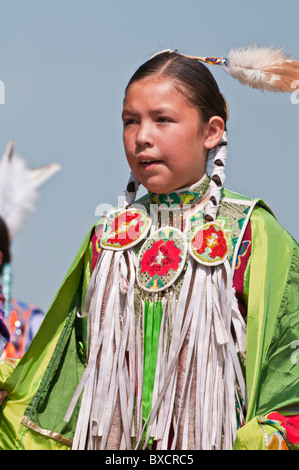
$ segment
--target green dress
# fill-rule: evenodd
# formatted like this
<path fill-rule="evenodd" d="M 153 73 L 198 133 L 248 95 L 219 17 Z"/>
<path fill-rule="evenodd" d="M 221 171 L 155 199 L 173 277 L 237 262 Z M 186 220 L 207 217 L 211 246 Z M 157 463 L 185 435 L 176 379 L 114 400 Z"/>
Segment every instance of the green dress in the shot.
<path fill-rule="evenodd" d="M 261 201 L 254 201 L 224 189 L 224 199 L 230 200 L 230 206 L 245 205 L 243 224 L 251 223 L 252 247 L 248 280 L 246 359 L 246 383 L 248 403 L 245 425 L 238 430 L 234 449 L 265 449 L 272 435 L 283 432 L 278 422 L 267 419 L 269 413 L 277 411 L 283 415 L 299 415 L 299 362 L 296 358 L 296 343 L 299 336 L 299 253 L 298 244 L 280 225 Z M 0 449 L 35 449 L 54 450 L 71 448 L 80 405 L 79 401 L 69 422 L 64 421 L 66 411 L 86 366 L 85 340 L 86 336 L 86 321 L 76 314 L 82 307 L 92 271 L 92 253 L 91 236 L 94 226 L 84 240 L 50 308 L 48 313 L 30 347 L 16 367 L 3 360 L 0 369 L 0 388 L 8 391 L 8 396 L 0 410 Z M 245 225 L 240 232 L 239 239 L 244 232 Z"/>

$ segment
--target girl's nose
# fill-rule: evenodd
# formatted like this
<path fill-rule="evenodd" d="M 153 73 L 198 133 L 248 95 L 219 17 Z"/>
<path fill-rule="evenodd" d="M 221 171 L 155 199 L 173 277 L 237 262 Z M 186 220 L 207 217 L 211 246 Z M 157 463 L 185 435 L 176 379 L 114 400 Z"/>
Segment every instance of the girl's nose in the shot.
<path fill-rule="evenodd" d="M 151 146 L 153 142 L 153 140 L 151 128 L 150 124 L 145 123 L 138 125 L 138 130 L 136 134 L 136 138 L 135 141 L 137 146 Z"/>

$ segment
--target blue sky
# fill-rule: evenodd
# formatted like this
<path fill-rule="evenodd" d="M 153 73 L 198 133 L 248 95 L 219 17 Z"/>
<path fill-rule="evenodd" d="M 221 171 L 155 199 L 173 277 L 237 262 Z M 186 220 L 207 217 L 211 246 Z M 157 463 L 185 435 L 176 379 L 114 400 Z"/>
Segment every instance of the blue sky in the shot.
<path fill-rule="evenodd" d="M 185 53 L 206 56 L 226 56 L 231 48 L 255 44 L 281 48 L 299 60 L 298 22 L 299 8 L 298 0 L 271 0 L 244 2 L 231 0 L 207 2 L 196 0 L 116 0 L 25 0 L 0 0 L 0 79 L 5 85 L 5 104 L 0 105 L 0 151 L 4 152 L 7 142 L 13 137 L 16 142 L 16 150 L 32 168 L 52 162 L 60 162 L 63 169 L 41 188 L 36 210 L 29 218 L 24 230 L 16 236 L 12 246 L 14 281 L 12 294 L 22 300 L 33 302 L 47 310 L 73 258 L 90 226 L 96 221 L 95 212 L 97 206 L 103 203 L 116 204 L 126 184 L 129 173 L 122 146 L 121 109 L 125 85 L 137 67 L 154 53 L 164 48 L 175 48 Z M 212 71 L 229 104 L 230 118 L 228 123 L 229 147 L 226 187 L 251 197 L 260 197 L 270 205 L 282 225 L 299 241 L 299 221 L 297 217 L 299 160 L 298 140 L 299 104 L 292 103 L 289 95 L 257 92 L 243 86 L 215 66 Z"/>

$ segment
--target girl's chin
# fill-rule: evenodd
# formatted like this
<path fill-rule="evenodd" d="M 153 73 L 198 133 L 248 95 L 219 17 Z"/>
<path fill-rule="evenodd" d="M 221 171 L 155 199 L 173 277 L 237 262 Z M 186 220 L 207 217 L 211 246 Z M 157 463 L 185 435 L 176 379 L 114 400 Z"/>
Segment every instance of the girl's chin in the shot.
<path fill-rule="evenodd" d="M 142 185 L 150 192 L 155 193 L 163 193 L 168 192 L 168 185 L 165 185 L 165 179 L 161 178 L 162 179 L 152 178 L 147 178 L 149 179 L 144 178 L 140 178 L 139 180 Z"/>
<path fill-rule="evenodd" d="M 169 187 L 165 187 L 165 185 L 144 185 L 146 189 L 150 192 L 158 194 L 167 194 L 175 191 L 177 190 L 172 187 L 168 188 Z"/>
<path fill-rule="evenodd" d="M 185 184 L 179 181 L 177 185 L 174 185 L 172 180 L 168 185 L 166 184 L 165 183 L 165 179 L 162 181 L 147 181 L 149 180 L 142 182 L 141 180 L 141 184 L 150 192 L 158 194 L 168 194 L 174 192 L 191 185 L 192 183 L 187 183 Z"/>

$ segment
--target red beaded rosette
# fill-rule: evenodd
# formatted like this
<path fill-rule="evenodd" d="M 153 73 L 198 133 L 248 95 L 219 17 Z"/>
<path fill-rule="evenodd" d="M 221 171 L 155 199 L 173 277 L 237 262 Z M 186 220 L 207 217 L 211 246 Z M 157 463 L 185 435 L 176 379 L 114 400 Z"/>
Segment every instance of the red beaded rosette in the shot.
<path fill-rule="evenodd" d="M 224 261 L 227 255 L 228 251 L 227 239 L 224 232 L 221 227 L 221 226 L 215 223 L 209 223 L 199 228 L 192 238 L 190 248 L 192 256 L 198 261 L 208 265 L 213 264 L 219 264 Z"/>
<path fill-rule="evenodd" d="M 169 240 L 165 241 L 161 239 L 155 242 L 152 246 L 144 255 L 141 261 L 141 272 L 147 271 L 151 277 L 156 275 L 156 274 L 160 276 L 167 275 L 170 269 L 177 270 L 181 259 L 180 257 L 181 251 L 180 249 L 176 247 L 174 241 Z"/>
<path fill-rule="evenodd" d="M 114 235 L 106 241 L 110 244 L 118 244 L 121 246 L 125 246 L 140 236 L 140 230 L 144 223 L 141 219 L 141 214 L 135 213 L 125 212 L 116 217 L 114 221 L 111 225 L 111 231 Z"/>
<path fill-rule="evenodd" d="M 166 227 L 160 229 L 151 235 L 144 243 L 139 253 L 138 258 L 137 280 L 139 285 L 144 289 L 151 292 L 157 292 L 165 289 L 174 283 L 182 271 L 185 264 L 186 254 L 187 249 L 185 237 L 181 231 L 172 227 Z"/>
<path fill-rule="evenodd" d="M 118 215 L 116 212 L 111 220 L 111 224 L 107 223 L 101 242 L 101 246 L 105 248 L 116 249 L 123 249 L 134 245 L 140 241 L 146 234 L 150 226 L 150 222 L 148 216 L 144 213 L 138 210 L 132 209 L 121 211 Z"/>

